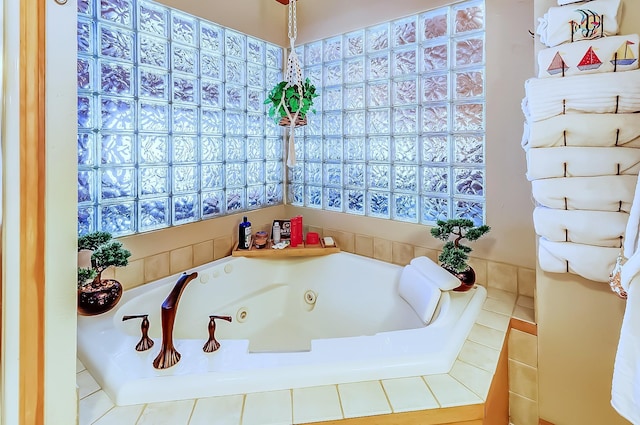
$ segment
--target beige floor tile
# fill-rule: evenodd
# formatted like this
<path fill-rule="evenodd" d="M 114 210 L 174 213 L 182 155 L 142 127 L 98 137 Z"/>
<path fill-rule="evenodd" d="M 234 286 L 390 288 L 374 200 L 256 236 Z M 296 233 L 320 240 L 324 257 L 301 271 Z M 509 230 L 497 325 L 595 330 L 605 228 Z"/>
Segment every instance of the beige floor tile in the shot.
<path fill-rule="evenodd" d="M 424 378 L 441 407 L 449 407 L 472 404 L 478 404 L 483 402 L 483 400 L 453 377 L 447 374 L 434 375 L 424 376 Z"/>
<path fill-rule="evenodd" d="M 81 399 L 99 390 L 100 390 L 100 386 L 95 380 L 89 372 L 86 369 L 76 374 L 76 381 L 79 388 L 79 398 Z"/>
<path fill-rule="evenodd" d="M 76 362 L 76 373 L 78 373 L 86 369 L 86 368 L 82 362 L 77 357 Z"/>
<path fill-rule="evenodd" d="M 535 402 L 526 398 L 510 392 L 509 395 L 509 401 L 510 421 L 515 425 L 538 425 L 538 404 Z"/>
<path fill-rule="evenodd" d="M 135 425 L 145 405 L 132 405 L 130 406 L 115 406 L 97 421 L 92 425 Z"/>
<path fill-rule="evenodd" d="M 367 381 L 362 382 L 343 384 L 338 384 L 338 389 L 345 418 L 368 416 L 391 413 L 391 408 L 388 402 L 383 389 L 379 381 Z"/>
<path fill-rule="evenodd" d="M 177 401 L 147 404 L 144 409 L 136 425 L 187 425 L 194 406 L 194 400 L 183 400 Z"/>
<path fill-rule="evenodd" d="M 281 391 L 266 392 L 246 394 L 245 403 L 243 414 L 242 425 L 290 425 L 292 422 L 292 403 L 290 390 L 285 390 Z"/>
<path fill-rule="evenodd" d="M 532 323 L 535 323 L 535 313 L 534 309 L 532 309 L 517 305 L 514 310 L 513 314 L 513 318 L 514 317 L 521 320 Z"/>
<path fill-rule="evenodd" d="M 410 377 L 408 378 L 400 378 L 383 380 L 382 384 L 387 395 L 389 401 L 394 412 L 402 412 L 420 410 L 434 409 L 440 407 L 423 379 L 419 377 Z"/>
<path fill-rule="evenodd" d="M 466 363 L 480 368 L 492 374 L 495 370 L 500 355 L 499 351 L 477 343 L 467 340 L 464 344 L 459 354 L 458 358 Z"/>
<path fill-rule="evenodd" d="M 342 419 L 343 415 L 337 388 L 335 384 L 334 385 L 321 386 L 305 388 L 301 388 L 292 390 L 293 396 L 293 419 L 296 424 Z"/>
<path fill-rule="evenodd" d="M 486 400 L 492 380 L 493 374 L 485 370 L 458 360 L 454 364 L 449 374 L 472 391 L 482 399 Z"/>
<path fill-rule="evenodd" d="M 200 399 L 196 400 L 195 406 L 190 420 L 189 425 L 240 425 L 244 400 L 244 395 L 233 395 L 231 396 L 225 396 Z"/>
<path fill-rule="evenodd" d="M 476 323 L 502 332 L 506 332 L 509 326 L 510 317 L 504 315 L 489 311 L 485 310 L 481 310 L 477 316 Z"/>
<path fill-rule="evenodd" d="M 496 350 L 501 350 L 504 343 L 504 339 L 506 334 L 505 332 L 499 331 L 483 325 L 478 324 L 474 324 L 469 334 L 467 339 L 474 342 L 481 344 Z"/>
<path fill-rule="evenodd" d="M 513 360 L 509 360 L 508 365 L 509 389 L 510 391 L 534 401 L 538 401 L 538 372 L 536 368 L 527 365 Z"/>
<path fill-rule="evenodd" d="M 104 391 L 100 390 L 79 401 L 79 425 L 89 425 L 94 423 L 98 419 L 114 407 L 114 404 Z"/>
<path fill-rule="evenodd" d="M 538 358 L 537 353 L 537 336 L 533 335 L 514 329 L 512 329 L 509 334 L 508 353 L 508 358 L 521 362 L 530 366 L 537 367 Z"/>
<path fill-rule="evenodd" d="M 511 316 L 514 310 L 515 300 L 511 301 L 505 301 L 493 298 L 487 298 L 483 305 L 483 309 L 489 311 L 504 315 Z"/>

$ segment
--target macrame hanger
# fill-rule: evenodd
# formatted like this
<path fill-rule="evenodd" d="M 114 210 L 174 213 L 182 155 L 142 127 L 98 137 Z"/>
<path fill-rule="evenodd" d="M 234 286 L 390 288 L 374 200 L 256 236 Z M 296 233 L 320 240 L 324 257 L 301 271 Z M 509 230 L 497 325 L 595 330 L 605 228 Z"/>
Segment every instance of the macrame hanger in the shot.
<path fill-rule="evenodd" d="M 285 104 L 285 97 L 284 93 L 289 87 L 296 86 L 301 100 L 303 95 L 303 90 L 302 73 L 299 61 L 295 49 L 295 42 L 297 35 L 297 27 L 296 6 L 297 0 L 290 0 L 288 7 L 288 34 L 290 42 L 290 52 L 287 61 L 287 67 L 285 71 L 285 80 L 287 83 L 283 89 L 283 93 L 279 107 L 284 109 L 290 122 L 289 137 L 289 143 L 287 157 L 287 166 L 291 167 L 295 166 L 295 155 L 294 132 L 299 112 L 302 107 L 302 102 L 299 103 L 298 111 L 289 111 Z"/>

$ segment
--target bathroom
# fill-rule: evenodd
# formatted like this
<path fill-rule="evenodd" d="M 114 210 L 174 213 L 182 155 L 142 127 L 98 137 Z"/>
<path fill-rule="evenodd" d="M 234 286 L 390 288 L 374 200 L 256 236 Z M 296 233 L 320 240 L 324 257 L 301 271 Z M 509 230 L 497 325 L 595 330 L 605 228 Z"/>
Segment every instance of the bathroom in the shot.
<path fill-rule="evenodd" d="M 3 111 L 4 224 L 3 234 L 2 411 L 4 423 L 31 423 L 32 412 L 52 423 L 74 423 L 76 412 L 75 292 L 69 284 L 75 272 L 75 252 L 77 187 L 75 113 L 76 68 L 74 47 L 76 43 L 75 2 L 3 1 L 5 49 L 5 87 Z M 493 231 L 474 245 L 474 260 L 486 280 L 500 282 L 504 289 L 517 290 L 535 274 L 538 368 L 536 400 L 512 397 L 549 424 L 626 424 L 609 405 L 612 364 L 625 304 L 605 286 L 568 274 L 549 274 L 536 269 L 536 239 L 532 222 L 531 184 L 525 178 L 526 162 L 520 143 L 523 119 L 520 109 L 524 81 L 535 74 L 535 44 L 528 31 L 534 31 L 536 17 L 555 4 L 553 0 L 486 0 L 486 217 Z M 414 256 L 433 252 L 441 247 L 424 226 L 285 205 L 277 205 L 248 213 L 254 223 L 264 225 L 274 218 L 303 215 L 306 223 L 336 238 L 341 249 L 399 264 Z M 133 287 L 195 264 L 226 256 L 232 249 L 236 226 L 243 214 L 234 214 L 121 239 L 134 254 L 122 277 Z M 318 2 L 303 0 L 298 9 L 299 44 L 450 4 L 446 1 L 404 0 L 391 5 L 384 1 Z M 288 45 L 286 7 L 273 0 L 250 1 L 254 7 L 238 7 L 231 3 L 173 0 L 162 3 L 281 46 Z M 46 66 L 46 104 L 20 115 L 20 87 L 27 92 L 37 85 L 19 86 L 21 79 L 39 81 L 31 71 Z M 637 32 L 640 3 L 624 0 L 623 33 Z M 22 38 L 36 52 L 22 60 L 32 62 L 22 68 L 16 62 Z M 21 145 L 33 148 L 21 154 L 27 155 L 28 171 L 20 172 Z M 29 27 L 20 27 L 20 12 L 29 17 Z M 47 63 L 40 63 L 37 52 L 46 48 Z M 46 139 L 46 150 L 37 142 Z M 20 287 L 9 282 L 24 282 Z"/>

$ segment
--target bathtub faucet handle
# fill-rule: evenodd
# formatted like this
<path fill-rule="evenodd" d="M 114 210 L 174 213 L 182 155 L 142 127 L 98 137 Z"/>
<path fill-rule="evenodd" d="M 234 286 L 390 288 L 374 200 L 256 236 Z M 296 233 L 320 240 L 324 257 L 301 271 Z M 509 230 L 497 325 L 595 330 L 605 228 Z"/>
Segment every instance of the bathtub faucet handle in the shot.
<path fill-rule="evenodd" d="M 224 320 L 228 322 L 232 322 L 232 316 L 226 316 L 210 315 L 209 318 L 210 318 L 208 326 L 209 338 L 203 347 L 203 351 L 209 353 L 216 351 L 220 348 L 220 344 L 215 338 L 215 333 L 216 327 L 215 320 L 218 319 Z"/>
<path fill-rule="evenodd" d="M 142 318 L 141 327 L 142 336 L 136 347 L 135 346 L 136 351 L 144 351 L 149 349 L 154 346 L 154 341 L 148 337 L 148 332 L 150 324 L 149 325 L 148 314 L 142 314 L 140 315 L 126 315 L 122 317 L 122 321 L 130 320 L 131 319 Z"/>

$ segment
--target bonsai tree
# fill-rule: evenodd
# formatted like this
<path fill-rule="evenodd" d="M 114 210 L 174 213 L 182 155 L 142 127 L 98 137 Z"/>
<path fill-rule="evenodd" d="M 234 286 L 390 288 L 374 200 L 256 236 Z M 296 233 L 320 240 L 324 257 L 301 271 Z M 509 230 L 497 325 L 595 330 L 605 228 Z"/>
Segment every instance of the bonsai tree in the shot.
<path fill-rule="evenodd" d="M 102 280 L 101 276 L 103 271 L 111 266 L 118 267 L 122 267 L 127 265 L 131 252 L 123 247 L 121 242 L 112 239 L 112 235 L 108 232 L 98 231 L 78 237 L 78 251 L 85 250 L 89 250 L 93 251 L 91 255 L 91 268 L 85 268 L 77 267 L 78 289 L 89 284 L 99 284 Z"/>
<path fill-rule="evenodd" d="M 490 230 L 489 225 L 474 226 L 474 222 L 469 219 L 455 218 L 457 219 L 441 220 L 437 220 L 437 226 L 431 229 L 431 235 L 440 240 L 446 241 L 441 253 L 438 258 L 444 267 L 454 272 L 459 273 L 463 272 L 469 269 L 467 262 L 469 253 L 473 250 L 469 247 L 460 243 L 461 240 L 475 241 Z M 450 240 L 453 235 L 454 239 Z"/>
<path fill-rule="evenodd" d="M 307 77 L 302 84 L 301 90 L 302 96 L 300 94 L 298 83 L 287 87 L 288 81 L 282 81 L 272 88 L 263 104 L 271 104 L 268 113 L 271 118 L 278 122 L 283 118 L 288 118 L 287 109 L 292 116 L 298 111 L 298 119 L 305 119 L 309 111 L 315 113 L 316 109 L 312 109 L 314 98 L 318 97 L 315 87 Z"/>

